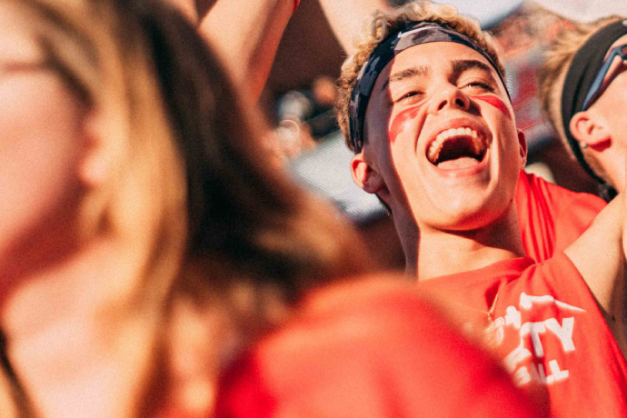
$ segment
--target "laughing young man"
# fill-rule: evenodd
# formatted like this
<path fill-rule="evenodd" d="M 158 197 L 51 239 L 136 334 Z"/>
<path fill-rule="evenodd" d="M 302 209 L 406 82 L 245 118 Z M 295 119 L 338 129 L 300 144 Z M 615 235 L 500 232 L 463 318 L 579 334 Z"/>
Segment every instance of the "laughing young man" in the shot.
<path fill-rule="evenodd" d="M 525 135 L 518 130 L 503 76 L 504 70 L 492 42 L 475 22 L 459 15 L 452 8 L 425 3 L 413 3 L 394 12 L 380 13 L 369 27 L 371 32 L 344 66 L 341 81 L 340 124 L 355 155 L 351 165 L 354 179 L 364 190 L 377 195 L 390 210 L 406 256 L 408 274 L 417 277 L 421 287 L 441 293 L 464 319 L 467 328 L 481 333 L 485 341 L 496 351 L 517 385 L 531 391 L 547 391 L 549 412 L 555 417 L 586 416 L 627 416 L 627 366 L 617 341 L 624 341 L 623 277 L 625 261 L 623 245 L 623 196 L 604 209 L 587 232 L 562 252 L 558 250 L 550 260 L 539 264 L 525 257 L 515 202 L 516 188 L 527 154 Z"/>
<path fill-rule="evenodd" d="M 585 193 L 576 193 L 545 181 L 541 178 L 521 171 L 519 176 L 517 191 L 515 196 L 521 237 L 526 254 L 538 262 L 546 260 L 556 252 L 564 249 L 583 233 L 597 214 L 606 204 L 600 197 Z M 353 40 L 362 36 L 359 32 L 360 23 L 378 9 L 389 11 L 393 9 L 387 0 L 344 0 L 340 2 L 333 0 L 319 0 L 322 7 L 336 36 L 349 55 L 358 52 L 369 54 L 374 44 L 367 42 L 370 46 L 361 45 L 358 49 Z M 356 78 L 354 74 L 346 78 L 343 90 L 344 98 L 344 111 L 340 110 L 341 123 L 347 126 L 347 107 L 350 100 L 351 82 Z M 356 68 L 348 59 L 346 69 L 351 72 L 350 68 Z M 370 40 L 375 36 L 369 33 Z"/>

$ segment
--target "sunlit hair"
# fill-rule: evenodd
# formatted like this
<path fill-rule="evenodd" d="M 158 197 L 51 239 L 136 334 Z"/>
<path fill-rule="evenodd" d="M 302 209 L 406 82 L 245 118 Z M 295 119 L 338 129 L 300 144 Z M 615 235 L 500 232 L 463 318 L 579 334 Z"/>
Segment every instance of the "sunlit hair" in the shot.
<path fill-rule="evenodd" d="M 359 72 L 379 43 L 385 39 L 388 34 L 406 22 L 433 21 L 465 35 L 471 39 L 491 57 L 501 74 L 505 75 L 505 69 L 498 55 L 496 43 L 489 34 L 483 32 L 475 19 L 459 14 L 453 6 L 436 4 L 424 1 L 416 1 L 390 11 L 376 11 L 366 24 L 360 41 L 357 46 L 357 51 L 344 62 L 338 84 L 339 90 L 338 99 L 336 104 L 338 121 L 348 147 L 353 150 L 349 135 L 349 105 L 353 88 Z M 367 143 L 367 132 L 363 140 Z"/>
<path fill-rule="evenodd" d="M 360 274 L 369 268 L 366 251 L 355 232 L 337 212 L 293 182 L 286 172 L 278 166 L 272 148 L 266 145 L 271 131 L 255 108 L 232 85 L 230 78 L 214 55 L 199 38 L 193 28 L 179 21 L 163 19 L 161 28 L 163 44 L 158 67 L 171 69 L 160 74 L 168 102 L 180 104 L 172 112 L 177 131 L 184 140 L 182 147 L 187 167 L 189 190 L 189 224 L 188 271 L 195 277 L 201 276 L 200 285 L 214 293 L 234 297 L 242 324 L 249 331 L 269 327 L 276 320 L 274 308 L 295 304 L 305 291 L 321 283 Z M 186 77 L 167 76 L 173 71 Z M 187 276 L 180 284 L 190 286 Z"/>
<path fill-rule="evenodd" d="M 186 202 L 187 190 L 184 168 L 156 72 L 149 37 L 139 14 L 128 12 L 132 7 L 121 1 L 2 0 L 2 4 L 12 8 L 28 22 L 28 30 L 41 48 L 44 58 L 42 65 L 57 73 L 84 104 L 86 113 L 98 115 L 98 144 L 106 155 L 107 172 L 103 179 L 84 186 L 77 222 L 80 245 L 88 245 L 94 236 L 112 237 L 127 250 L 123 259 L 110 261 L 121 274 L 116 277 L 102 277 L 110 285 L 102 307 L 103 329 L 99 330 L 112 344 L 113 350 L 132 353 L 145 352 L 145 361 L 137 366 L 138 381 L 148 367 L 165 306 L 184 253 L 187 234 Z M 138 347 L 129 336 L 146 338 Z M 126 405 L 132 409 L 140 406 Z"/>
<path fill-rule="evenodd" d="M 573 159 L 575 158 L 565 133 L 561 112 L 562 92 L 567 72 L 571 62 L 577 52 L 584 44 L 590 38 L 600 29 L 622 19 L 617 16 L 609 16 L 588 24 L 569 22 L 559 33 L 547 50 L 545 61 L 538 71 L 539 94 L 544 112 L 565 147 Z M 582 147 L 582 152 L 585 160 L 595 173 L 611 186 L 611 181 L 603 168 L 589 150 Z"/>
<path fill-rule="evenodd" d="M 88 111 L 98 113 L 103 123 L 98 127 L 99 138 L 110 156 L 110 174 L 103 183 L 86 190 L 81 218 L 81 232 L 86 240 L 99 230 L 134 241 L 137 249 L 129 258 L 136 256 L 141 266 L 136 273 L 149 277 L 153 285 L 156 280 L 153 268 L 162 269 L 160 258 L 169 252 L 180 253 L 181 243 L 185 243 L 185 216 L 187 191 L 185 185 L 184 167 L 162 95 L 150 48 L 150 41 L 139 19 L 132 14 L 122 12 L 121 1 L 86 1 L 61 2 L 53 0 L 3 0 L 27 15 L 32 33 L 44 52 L 44 64 L 56 72 L 86 105 Z M 173 269 L 168 267 L 168 276 L 172 276 Z"/>
<path fill-rule="evenodd" d="M 162 354 L 160 329 L 166 329 L 168 308 L 177 297 L 186 294 L 202 303 L 203 296 L 213 295 L 212 300 L 224 298 L 246 337 L 252 337 L 281 319 L 281 313 L 297 302 L 305 291 L 323 282 L 356 276 L 368 270 L 370 265 L 363 244 L 336 212 L 294 184 L 276 164 L 271 150 L 265 144 L 268 128 L 257 113 L 239 96 L 216 58 L 189 23 L 169 6 L 154 0 L 76 0 L 71 3 L 52 0 L 4 0 L 28 15 L 33 32 L 46 52 L 48 60 L 89 108 L 104 114 L 107 128 L 106 138 L 115 160 L 115 177 L 101 188 L 87 193 L 82 228 L 87 236 L 102 227 L 135 242 L 124 263 L 133 263 L 142 280 L 139 287 L 130 289 L 120 282 L 120 303 L 112 303 L 115 312 L 151 311 L 147 327 L 154 329 L 154 338 L 146 343 Z M 141 408 L 150 408 L 146 399 L 153 391 L 149 377 Z M 185 268 L 179 271 L 182 248 Z M 151 363 L 157 367 L 163 359 Z"/>
<path fill-rule="evenodd" d="M 215 56 L 187 22 L 164 7 L 155 7 L 152 23 L 153 55 L 172 122 L 186 165 L 189 192 L 188 199 L 189 237 L 186 265 L 181 279 L 176 282 L 175 300 L 190 299 L 202 309 L 212 309 L 208 304 L 223 304 L 244 343 L 280 322 L 306 291 L 322 283 L 360 275 L 371 267 L 365 249 L 356 234 L 335 211 L 295 184 L 277 163 L 275 155 L 267 143 L 270 130 L 258 113 L 233 86 L 229 77 Z M 221 340 L 206 343 L 221 344 Z"/>
<path fill-rule="evenodd" d="M 296 274 L 321 280 L 339 270 L 343 276 L 362 269 L 355 267 L 361 256 L 347 256 L 362 249 L 340 215 L 295 184 L 283 169 L 277 167 L 272 150 L 266 144 L 269 129 L 258 113 L 233 87 L 229 76 L 192 26 L 174 9 L 152 0 L 73 0 L 74 8 L 53 0 L 4 0 L 38 12 L 35 33 L 46 50 L 51 63 L 91 108 L 104 109 L 112 122 L 110 140 L 119 151 L 120 167 L 116 178 L 106 196 L 113 212 L 111 222 L 119 222 L 121 232 L 138 229 L 136 222 L 149 222 L 134 216 L 141 213 L 144 218 L 158 207 L 172 208 L 173 224 L 181 224 L 181 207 L 187 214 L 187 259 L 216 257 L 237 265 L 237 269 L 251 272 L 296 290 L 303 284 L 289 278 Z M 131 182 L 139 177 L 144 188 L 128 190 L 124 187 L 125 176 Z M 138 196 L 143 195 L 152 203 L 162 201 L 161 205 L 139 206 Z M 134 193 L 132 198 L 122 199 L 115 196 L 128 197 L 122 193 Z"/>

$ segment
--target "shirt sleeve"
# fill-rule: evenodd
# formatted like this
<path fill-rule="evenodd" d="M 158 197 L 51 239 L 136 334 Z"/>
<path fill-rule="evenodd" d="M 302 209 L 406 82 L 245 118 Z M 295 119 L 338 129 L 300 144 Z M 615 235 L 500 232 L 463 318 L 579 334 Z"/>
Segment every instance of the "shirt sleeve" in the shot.
<path fill-rule="evenodd" d="M 597 196 L 591 194 L 574 192 L 546 181 L 539 177 L 521 171 L 515 200 L 523 245 L 528 256 L 532 258 L 537 262 L 542 262 L 551 258 L 555 252 L 564 250 L 578 238 L 589 226 L 598 213 L 606 206 L 606 202 Z"/>

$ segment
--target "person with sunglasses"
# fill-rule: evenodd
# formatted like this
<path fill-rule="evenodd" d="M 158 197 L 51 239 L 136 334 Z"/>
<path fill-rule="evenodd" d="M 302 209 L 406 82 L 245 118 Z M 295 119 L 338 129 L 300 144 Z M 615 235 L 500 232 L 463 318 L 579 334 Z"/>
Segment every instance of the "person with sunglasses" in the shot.
<path fill-rule="evenodd" d="M 625 62 L 627 55 L 627 20 L 613 15 L 589 24 L 573 23 L 573 29 L 561 33 L 552 44 L 547 53 L 547 58 L 539 72 L 539 88 L 542 105 L 551 123 L 568 150 L 586 172 L 601 185 L 608 200 L 625 189 L 625 156 L 627 152 L 627 120 L 623 116 L 623 110 L 627 108 L 627 78 Z"/>

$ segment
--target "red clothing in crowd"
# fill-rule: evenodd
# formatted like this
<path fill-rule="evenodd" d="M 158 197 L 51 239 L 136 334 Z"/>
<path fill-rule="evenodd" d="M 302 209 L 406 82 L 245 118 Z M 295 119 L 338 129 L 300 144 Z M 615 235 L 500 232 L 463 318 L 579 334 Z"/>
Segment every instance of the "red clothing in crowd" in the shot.
<path fill-rule="evenodd" d="M 538 417 L 531 402 L 515 389 L 506 373 L 487 354 L 464 339 L 432 305 L 417 295 L 413 289 L 386 281 L 365 281 L 329 286 L 310 295 L 297 313 L 286 326 L 261 340 L 248 355 L 240 359 L 222 381 L 216 418 L 309 417 L 362 417 L 366 418 L 411 417 Z"/>
<path fill-rule="evenodd" d="M 586 193 L 577 193 L 548 182 L 537 176 L 521 171 L 515 200 L 523 243 L 527 256 L 539 262 L 547 260 L 556 252 L 563 250 L 576 240 L 588 227 L 597 214 L 606 206 L 606 202 L 597 196 Z"/>
<path fill-rule="evenodd" d="M 339 285 L 314 293 L 288 325 L 265 338 L 235 364 L 222 382 L 216 417 L 387 417 L 440 416 L 495 417 L 536 416 L 531 405 L 511 388 L 511 383 L 486 355 L 458 335 L 430 304 L 407 290 L 357 282 L 351 286 Z M 627 369 L 625 361 L 586 284 L 568 258 L 561 253 L 547 263 L 535 265 L 533 259 L 544 262 L 578 238 L 606 203 L 596 196 L 569 191 L 521 171 L 516 198 L 519 221 L 524 246 L 529 258 L 507 260 L 479 270 L 430 280 L 419 285 L 424 289 L 434 290 L 466 316 L 466 326 L 482 334 L 499 355 L 518 386 L 528 390 L 537 399 L 547 399 L 552 417 L 591 416 L 615 417 L 627 416 L 625 397 Z"/>
<path fill-rule="evenodd" d="M 481 269 L 432 279 L 420 283 L 419 288 L 440 293 L 465 318 L 467 330 L 481 333 L 484 340 L 499 355 L 505 368 L 511 373 L 516 385 L 534 392 L 539 390 L 547 392 L 551 417 L 627 417 L 627 364 L 586 283 L 568 257 L 562 253 L 557 253 L 552 259 L 536 265 L 531 258 L 520 258 L 502 261 Z"/>

